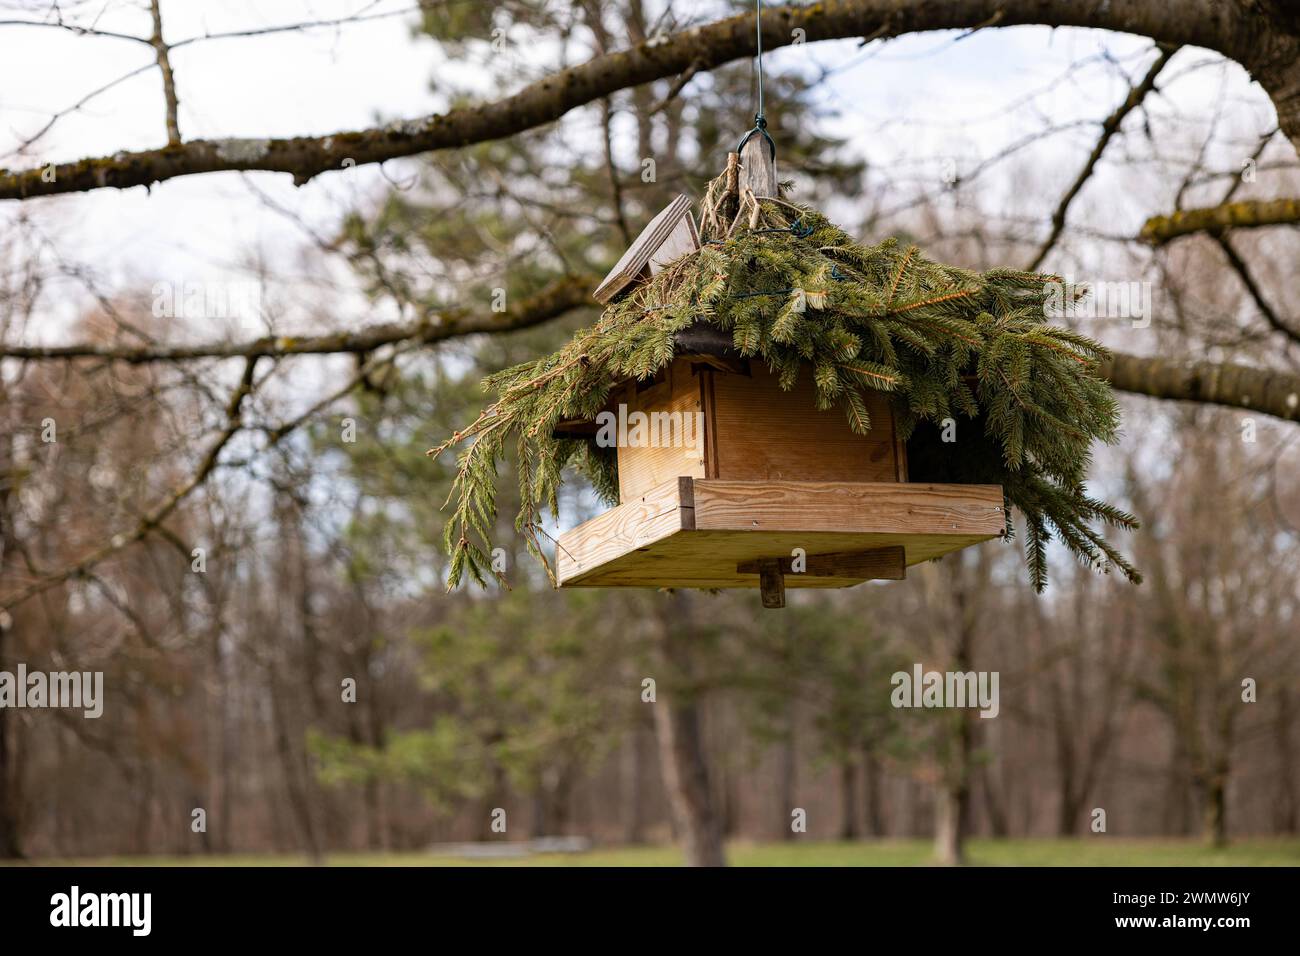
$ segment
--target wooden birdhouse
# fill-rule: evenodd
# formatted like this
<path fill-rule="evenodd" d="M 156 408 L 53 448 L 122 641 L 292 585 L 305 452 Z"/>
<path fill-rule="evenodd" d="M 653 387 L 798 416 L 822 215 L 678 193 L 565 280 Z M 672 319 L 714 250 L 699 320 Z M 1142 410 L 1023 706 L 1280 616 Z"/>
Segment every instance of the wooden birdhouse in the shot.
<path fill-rule="evenodd" d="M 1003 534 L 1005 523 L 1001 486 L 909 483 L 906 449 L 895 430 L 893 409 L 885 393 L 869 394 L 870 432 L 853 432 L 840 410 L 818 410 L 810 374 L 802 375 L 793 390 L 784 390 L 762 362 L 740 358 L 726 332 L 701 323 L 677 335 L 674 360 L 650 380 L 622 382 L 597 420 L 561 422 L 556 434 L 587 438 L 617 450 L 620 505 L 558 536 L 555 573 L 560 587 L 616 587 L 761 588 L 764 607 L 783 607 L 785 587 L 838 588 L 873 579 L 903 579 L 906 567 Z M 700 245 L 686 197 L 680 197 L 654 219 L 597 290 L 596 297 L 606 303 Z M 747 143 L 739 168 L 745 187 L 760 195 L 776 196 L 776 174 L 761 140 Z"/>

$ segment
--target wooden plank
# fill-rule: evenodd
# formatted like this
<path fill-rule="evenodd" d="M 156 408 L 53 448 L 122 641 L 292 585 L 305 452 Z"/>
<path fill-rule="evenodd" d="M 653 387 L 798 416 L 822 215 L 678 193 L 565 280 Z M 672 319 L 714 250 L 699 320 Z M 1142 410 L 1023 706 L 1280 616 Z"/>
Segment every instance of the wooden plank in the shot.
<path fill-rule="evenodd" d="M 679 195 L 648 224 L 593 293 L 594 297 L 601 303 L 608 303 L 647 269 L 651 258 L 672 233 L 684 215 L 689 215 L 690 201 L 686 195 Z M 694 229 L 693 221 L 690 228 Z"/>
<path fill-rule="evenodd" d="M 685 214 L 677 223 L 658 249 L 650 255 L 649 266 L 652 276 L 684 256 L 696 251 L 701 247 L 698 231 L 689 207 Z"/>
<path fill-rule="evenodd" d="M 684 476 L 678 478 L 678 499 L 681 512 L 681 524 L 683 529 L 688 531 L 695 530 L 694 517 L 694 478 Z"/>
<path fill-rule="evenodd" d="M 816 553 L 843 550 L 870 550 L 892 546 L 905 547 L 908 566 L 989 540 L 989 536 L 918 536 L 792 532 L 756 535 L 744 532 L 698 531 L 671 535 L 642 550 L 630 551 L 575 581 L 580 586 L 731 588 L 757 588 L 758 575 L 737 573 L 736 568 L 742 563 L 777 554 L 789 555 L 797 547 Z M 811 577 L 805 574 L 790 574 L 784 579 L 787 589 L 820 589 L 850 587 L 870 579 L 863 577 Z"/>
<path fill-rule="evenodd" d="M 637 549 L 646 547 L 670 535 L 693 527 L 693 510 L 682 507 L 681 483 L 675 478 L 649 491 L 638 498 L 624 503 L 577 527 L 560 535 L 557 540 L 556 573 L 561 585 L 591 572 L 606 563 Z"/>
<path fill-rule="evenodd" d="M 739 184 L 742 196 L 745 189 L 751 190 L 756 197 L 778 197 L 778 184 L 776 168 L 767 140 L 757 133 L 748 139 L 741 152 L 740 180 Z"/>
<path fill-rule="evenodd" d="M 908 566 L 996 537 L 1004 529 L 1000 486 L 876 483 L 754 482 L 684 478 L 664 484 L 636 503 L 625 504 L 559 537 L 557 564 L 561 586 L 757 588 L 758 574 L 737 572 L 740 565 L 766 558 L 784 560 L 798 547 L 812 557 L 901 547 Z M 819 573 L 845 576 L 785 575 L 786 588 L 830 588 L 851 586 L 879 575 L 876 568 L 834 562 L 818 566 Z"/>
<path fill-rule="evenodd" d="M 668 438 L 668 443 L 619 447 L 617 451 L 620 501 L 630 501 L 671 479 L 683 476 L 706 477 L 705 457 L 706 443 L 700 378 L 692 372 L 688 361 L 679 358 L 664 369 L 664 381 L 640 392 L 630 388 L 622 395 L 623 415 L 629 416 L 638 411 L 651 416 L 666 414 L 668 419 L 651 419 L 652 423 L 658 422 L 661 427 L 651 429 L 653 438 Z M 694 444 L 673 444 L 674 437 Z M 611 409 L 618 415 L 619 409 L 617 404 Z M 670 427 L 662 427 L 665 421 Z"/>
<path fill-rule="evenodd" d="M 752 362 L 750 375 L 715 373 L 712 377 L 712 414 L 708 420 L 714 467 L 708 477 L 748 480 L 891 481 L 898 479 L 897 446 L 894 440 L 892 409 L 885 394 L 871 391 L 864 396 L 873 427 L 866 436 L 852 431 L 841 407 L 819 411 L 810 368 L 804 370 L 792 391 L 782 391 L 777 378 L 761 362 Z"/>
<path fill-rule="evenodd" d="M 714 369 L 699 369 L 698 376 L 701 383 L 701 391 L 705 416 L 705 477 L 718 478 L 717 451 L 717 428 L 715 382 L 718 373 Z"/>
<path fill-rule="evenodd" d="M 948 484 L 774 481 L 738 481 L 720 478 L 695 481 L 694 490 L 696 528 L 702 530 L 730 530 L 754 532 L 828 532 L 936 536 L 1000 535 L 1005 527 L 1001 486 Z"/>
<path fill-rule="evenodd" d="M 902 580 L 906 578 L 905 548 L 898 546 L 853 552 L 835 552 L 824 554 L 806 554 L 801 563 L 802 570 L 795 570 L 795 560 L 794 556 L 778 558 L 778 563 L 784 574 L 864 580 Z M 739 564 L 736 569 L 739 574 L 759 574 L 764 561 L 750 561 Z"/>

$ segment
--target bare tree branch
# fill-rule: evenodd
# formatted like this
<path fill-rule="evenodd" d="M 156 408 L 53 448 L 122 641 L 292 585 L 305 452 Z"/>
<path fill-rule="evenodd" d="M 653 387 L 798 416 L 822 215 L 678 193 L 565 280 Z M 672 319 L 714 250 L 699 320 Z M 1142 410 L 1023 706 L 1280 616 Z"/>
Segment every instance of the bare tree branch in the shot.
<path fill-rule="evenodd" d="M 105 30 L 95 27 L 86 27 L 60 21 L 39 21 L 24 19 L 2 19 L 0 23 L 0 27 L 21 27 L 57 29 L 72 33 L 81 37 L 94 37 L 115 39 L 129 41 L 140 44 L 149 45 L 149 40 L 137 35 Z"/>
<path fill-rule="evenodd" d="M 1293 342 L 1300 343 L 1300 334 L 1280 318 L 1267 300 L 1246 263 L 1238 254 L 1226 235 L 1217 235 L 1217 242 L 1232 268 L 1236 273 L 1268 324 L 1272 328 Z"/>
<path fill-rule="evenodd" d="M 445 6 L 457 0 L 420 0 L 411 6 L 372 13 L 361 12 L 342 17 L 310 20 L 239 30 L 198 34 L 169 44 L 170 49 L 216 40 L 253 38 L 292 32 L 305 32 L 318 29 L 338 27 L 394 18 L 436 7 Z M 79 36 L 118 39 L 148 46 L 154 45 L 150 38 L 59 21 L 44 21 L 25 19 L 2 19 L 0 27 L 23 27 L 59 29 Z"/>
<path fill-rule="evenodd" d="M 391 350 L 386 355 L 380 356 L 371 355 L 361 362 L 359 368 L 345 384 L 326 395 L 300 414 L 272 428 L 265 428 L 269 445 L 276 445 L 285 437 L 320 412 L 368 381 L 375 372 L 389 367 L 402 355 L 414 349 L 418 343 L 406 342 Z"/>
<path fill-rule="evenodd" d="M 449 6 L 459 0 L 421 0 L 407 7 L 370 13 L 360 12 L 341 17 L 316 19 L 291 23 L 214 33 L 210 32 L 189 37 L 169 44 L 172 50 L 192 44 L 217 40 L 251 38 L 293 32 L 303 32 L 320 29 L 328 29 L 368 22 L 390 19 L 433 8 Z"/>
<path fill-rule="evenodd" d="M 1069 207 L 1090 177 L 1110 141 L 1119 131 L 1125 118 L 1138 107 L 1154 88 L 1156 79 L 1176 49 L 1164 47 L 1141 82 L 1131 87 L 1128 95 L 1102 124 L 1101 134 L 1079 175 L 1062 198 L 1051 219 L 1051 232 L 1028 267 L 1028 271 L 1037 271 L 1058 240 L 1064 228 Z"/>
<path fill-rule="evenodd" d="M 696 69 L 707 69 L 754 54 L 756 44 L 752 16 L 745 14 L 664 37 L 654 36 L 624 51 L 602 55 L 536 82 L 499 101 L 373 128 L 317 136 L 265 139 L 194 140 L 177 146 L 82 160 L 57 166 L 53 182 L 32 170 L 0 174 L 0 199 L 16 199 L 109 187 L 126 188 L 194 174 L 233 170 L 258 170 L 290 173 L 299 185 L 349 159 L 360 165 L 510 136 L 556 120 L 569 111 L 620 90 Z M 1173 5 L 1160 0 L 951 0 L 945 3 L 914 3 L 901 0 L 828 0 L 816 4 L 768 9 L 761 18 L 764 47 L 775 49 L 802 39 L 812 41 L 868 35 L 885 36 L 939 29 L 971 29 L 995 21 L 998 27 L 1022 24 L 1092 27 L 1145 35 L 1170 45 L 1193 44 L 1217 50 L 1247 66 L 1273 98 L 1281 127 L 1294 142 L 1300 143 L 1300 16 L 1273 0 L 1187 0 Z"/>
<path fill-rule="evenodd" d="M 244 373 L 225 410 L 227 423 L 191 477 L 175 489 L 157 506 L 145 515 L 130 533 L 116 535 L 106 544 L 73 563 L 55 571 L 39 572 L 35 580 L 9 595 L 0 596 L 0 609 L 10 609 L 55 586 L 75 578 L 93 579 L 92 569 L 114 554 L 156 532 L 176 545 L 180 543 L 176 535 L 163 526 L 163 522 L 185 498 L 202 485 L 216 471 L 221 452 L 235 435 L 246 428 L 242 415 L 243 402 L 254 388 L 254 373 L 259 357 L 254 356 L 247 359 Z M 383 355 L 368 355 L 345 384 L 329 393 L 296 416 L 273 427 L 263 427 L 268 447 L 274 446 L 324 409 L 353 391 L 377 371 L 391 365 L 398 357 L 411 351 L 422 343 L 412 338 Z"/>
<path fill-rule="evenodd" d="M 175 79 L 170 62 L 169 53 L 170 49 L 163 39 L 160 0 L 151 0 L 151 10 L 153 29 L 150 43 L 155 51 L 157 63 L 162 76 L 166 113 L 166 125 L 169 147 L 181 144 L 181 139 L 178 122 L 178 100 L 175 87 Z"/>
<path fill-rule="evenodd" d="M 61 583 L 86 574 L 92 568 L 127 546 L 143 539 L 158 526 L 195 490 L 203 484 L 215 468 L 221 452 L 242 427 L 242 408 L 244 401 L 253 390 L 254 374 L 258 358 L 247 359 L 244 372 L 226 407 L 226 425 L 204 455 L 198 467 L 188 479 L 179 485 L 158 504 L 144 515 L 130 532 L 115 535 L 102 546 L 62 569 L 41 574 L 37 579 L 0 599 L 0 608 L 9 609 Z"/>
<path fill-rule="evenodd" d="M 693 63 L 690 67 L 675 79 L 671 87 L 659 101 L 650 107 L 648 112 L 653 115 L 663 111 L 681 92 L 700 71 L 701 65 L 698 61 Z"/>
<path fill-rule="evenodd" d="M 59 120 L 66 116 L 78 111 L 91 100 L 127 81 L 153 68 L 155 64 L 147 62 L 141 66 L 91 91 L 71 105 L 52 114 L 46 124 L 34 133 L 22 140 L 8 155 L 13 155 L 29 148 L 45 136 Z"/>
<path fill-rule="evenodd" d="M 1245 182 L 1245 171 L 1248 165 L 1254 164 L 1257 173 L 1259 169 L 1259 162 L 1271 141 L 1279 130 L 1276 126 L 1260 136 L 1254 151 L 1242 168 L 1233 175 L 1232 180 L 1220 201 L 1221 204 L 1229 202 L 1236 194 Z M 1181 210 L 1181 205 L 1175 208 Z"/>
<path fill-rule="evenodd" d="M 483 308 L 472 310 L 465 308 L 429 314 L 413 322 L 377 324 L 354 332 L 341 332 L 302 337 L 266 336 L 250 341 L 183 346 L 162 346 L 152 343 L 137 346 L 88 343 L 58 346 L 0 345 L 0 359 L 47 360 L 98 359 L 139 365 L 162 362 L 184 362 L 204 359 L 282 357 L 313 354 L 366 353 L 382 346 L 410 340 L 425 344 L 478 333 L 496 333 L 537 325 L 586 304 L 593 304 L 589 292 L 600 280 L 590 275 L 572 275 L 556 280 L 541 291 L 501 313 L 492 313 Z"/>
<path fill-rule="evenodd" d="M 611 203 L 614 209 L 617 223 L 625 244 L 632 244 L 632 235 L 626 217 L 619 172 L 614 156 L 612 131 L 611 127 L 613 115 L 611 100 L 607 97 L 602 99 L 602 119 L 606 168 L 610 182 L 611 192 Z"/>

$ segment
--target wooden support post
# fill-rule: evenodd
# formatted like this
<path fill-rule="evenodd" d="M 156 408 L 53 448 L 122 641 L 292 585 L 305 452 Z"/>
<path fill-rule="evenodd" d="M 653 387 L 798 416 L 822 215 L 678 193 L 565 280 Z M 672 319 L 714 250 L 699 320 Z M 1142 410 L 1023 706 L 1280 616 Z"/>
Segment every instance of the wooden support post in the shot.
<path fill-rule="evenodd" d="M 763 608 L 778 609 L 785 607 L 785 593 L 784 574 L 778 559 L 765 559 L 759 563 L 760 586 Z"/>
<path fill-rule="evenodd" d="M 740 158 L 737 152 L 728 152 L 727 157 L 724 182 L 726 193 L 731 196 L 739 196 L 739 170 Z"/>
<path fill-rule="evenodd" d="M 778 192 L 776 167 L 767 139 L 757 133 L 748 139 L 741 153 L 741 173 L 739 186 L 742 191 L 748 187 L 757 198 L 777 197 Z"/>
<path fill-rule="evenodd" d="M 740 157 L 737 152 L 728 152 L 724 184 L 724 196 L 718 208 L 718 215 L 721 222 L 721 226 L 724 231 L 735 217 L 739 207 Z"/>

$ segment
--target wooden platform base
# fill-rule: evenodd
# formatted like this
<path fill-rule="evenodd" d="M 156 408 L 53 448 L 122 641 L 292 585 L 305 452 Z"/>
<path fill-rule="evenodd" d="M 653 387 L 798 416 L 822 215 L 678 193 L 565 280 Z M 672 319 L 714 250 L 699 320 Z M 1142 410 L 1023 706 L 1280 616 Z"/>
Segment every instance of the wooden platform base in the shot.
<path fill-rule="evenodd" d="M 901 578 L 904 567 L 998 536 L 1005 528 L 1001 486 L 871 482 L 752 481 L 685 478 L 667 481 L 558 537 L 556 564 L 559 586 L 622 587 L 758 588 L 766 570 L 769 583 L 779 574 L 785 587 L 839 588 L 876 578 Z M 805 558 L 802 573 L 793 567 L 796 554 Z"/>

